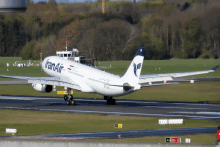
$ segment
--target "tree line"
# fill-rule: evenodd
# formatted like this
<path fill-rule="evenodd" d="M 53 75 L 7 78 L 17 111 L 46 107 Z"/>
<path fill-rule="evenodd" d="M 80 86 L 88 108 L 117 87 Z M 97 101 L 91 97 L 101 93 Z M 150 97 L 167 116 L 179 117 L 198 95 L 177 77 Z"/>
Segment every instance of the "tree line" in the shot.
<path fill-rule="evenodd" d="M 136 3 L 120 1 L 106 1 L 106 14 L 101 14 L 101 2 L 89 3 L 65 3 L 57 4 L 55 0 L 51 0 L 47 3 L 39 3 L 35 4 L 31 1 L 27 0 L 28 7 L 26 13 L 0 13 L 0 56 L 20 56 L 24 59 L 39 59 L 41 51 L 44 57 L 55 54 L 57 50 L 65 50 L 64 36 L 69 36 L 68 43 L 68 49 L 77 48 L 81 55 L 85 55 L 88 58 L 95 58 L 101 60 L 131 60 L 139 46 L 144 46 L 147 50 L 145 57 L 148 60 L 157 60 L 175 58 L 180 58 L 184 59 L 193 58 L 220 58 L 219 42 L 220 20 L 220 7 L 206 0 L 202 1 L 198 0 L 187 1 L 191 6 L 184 10 L 180 7 L 184 4 L 170 3 L 164 3 L 161 1 L 141 1 Z"/>

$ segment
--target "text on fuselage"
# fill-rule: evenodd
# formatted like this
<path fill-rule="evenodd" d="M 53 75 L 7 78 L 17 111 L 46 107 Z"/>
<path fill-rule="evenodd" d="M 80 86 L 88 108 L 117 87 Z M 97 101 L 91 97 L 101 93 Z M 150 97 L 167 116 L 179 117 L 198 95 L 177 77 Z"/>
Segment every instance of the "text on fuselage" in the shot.
<path fill-rule="evenodd" d="M 62 68 L 64 68 L 64 66 L 61 66 L 63 65 L 59 63 L 57 64 L 50 62 L 49 63 L 49 59 L 48 59 L 45 64 L 45 68 L 55 71 L 56 71 L 60 73 L 61 73 Z"/>

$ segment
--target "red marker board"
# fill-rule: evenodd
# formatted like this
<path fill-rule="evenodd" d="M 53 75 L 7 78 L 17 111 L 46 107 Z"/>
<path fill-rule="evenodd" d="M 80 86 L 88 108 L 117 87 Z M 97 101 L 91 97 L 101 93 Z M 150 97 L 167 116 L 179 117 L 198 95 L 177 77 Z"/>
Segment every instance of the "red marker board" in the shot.
<path fill-rule="evenodd" d="M 220 127 L 219 125 L 217 132 L 217 139 L 219 142 L 220 138 Z"/>
<path fill-rule="evenodd" d="M 181 138 L 179 137 L 167 137 L 165 140 L 165 142 L 176 143 L 181 143 Z"/>

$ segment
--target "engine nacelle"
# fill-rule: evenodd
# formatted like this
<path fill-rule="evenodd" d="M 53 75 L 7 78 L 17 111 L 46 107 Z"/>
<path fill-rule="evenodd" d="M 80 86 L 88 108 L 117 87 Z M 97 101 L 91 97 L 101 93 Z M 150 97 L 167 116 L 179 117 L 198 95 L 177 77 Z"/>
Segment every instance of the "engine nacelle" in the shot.
<path fill-rule="evenodd" d="M 54 87 L 50 85 L 38 84 L 32 84 L 32 86 L 36 91 L 49 93 L 50 92 L 51 92 L 53 88 Z"/>

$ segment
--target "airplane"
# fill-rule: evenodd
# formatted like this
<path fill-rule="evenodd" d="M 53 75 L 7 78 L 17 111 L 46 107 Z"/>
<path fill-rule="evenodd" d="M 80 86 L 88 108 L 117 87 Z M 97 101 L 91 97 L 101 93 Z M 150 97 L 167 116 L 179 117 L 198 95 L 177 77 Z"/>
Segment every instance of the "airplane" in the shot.
<path fill-rule="evenodd" d="M 43 92 L 51 92 L 54 86 L 62 86 L 67 88 L 68 95 L 64 95 L 64 99 L 68 105 L 75 105 L 75 102 L 71 93 L 71 89 L 77 90 L 82 92 L 99 94 L 104 96 L 104 99 L 107 100 L 107 105 L 115 105 L 115 101 L 114 97 L 126 95 L 141 89 L 143 87 L 163 85 L 172 84 L 177 84 L 176 82 L 168 83 L 165 81 L 171 81 L 174 79 L 172 78 L 194 75 L 202 74 L 206 73 L 213 72 L 220 66 L 218 65 L 210 70 L 176 73 L 154 74 L 144 75 L 140 75 L 144 59 L 146 48 L 140 46 L 134 57 L 127 70 L 123 76 L 116 75 L 103 71 L 99 69 L 76 62 L 56 56 L 50 56 L 45 58 L 42 63 L 42 67 L 43 71 L 51 77 L 32 77 L 20 76 L 0 75 L 0 77 L 22 79 L 27 79 L 28 83 L 32 83 L 33 88 L 38 91 Z M 156 83 L 152 84 L 152 82 L 159 82 L 164 80 L 164 83 Z M 146 85 L 140 85 L 143 83 L 149 83 Z"/>

